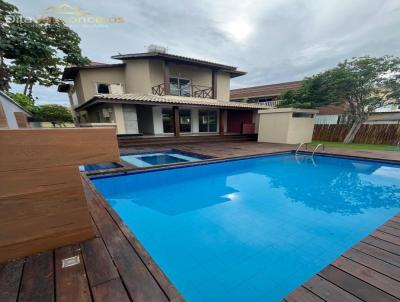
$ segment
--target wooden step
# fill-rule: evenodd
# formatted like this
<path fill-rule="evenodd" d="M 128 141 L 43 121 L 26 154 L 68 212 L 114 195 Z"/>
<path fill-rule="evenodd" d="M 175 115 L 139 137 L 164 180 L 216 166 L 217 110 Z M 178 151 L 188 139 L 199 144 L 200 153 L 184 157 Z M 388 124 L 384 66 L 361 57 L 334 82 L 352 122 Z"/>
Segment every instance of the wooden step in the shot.
<path fill-rule="evenodd" d="M 199 136 L 192 136 L 170 137 L 147 137 L 129 136 L 125 135 L 118 137 L 119 145 L 121 147 L 129 147 L 149 145 L 179 144 L 187 143 L 214 142 L 236 142 L 245 141 L 256 140 L 256 135 L 228 135 L 220 136 L 222 135 Z"/>

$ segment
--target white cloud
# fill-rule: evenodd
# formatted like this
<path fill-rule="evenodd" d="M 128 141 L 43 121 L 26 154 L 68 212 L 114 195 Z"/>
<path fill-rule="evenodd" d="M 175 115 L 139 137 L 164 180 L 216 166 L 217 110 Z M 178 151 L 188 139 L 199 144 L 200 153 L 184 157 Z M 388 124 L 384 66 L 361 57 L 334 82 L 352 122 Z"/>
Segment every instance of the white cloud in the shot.
<path fill-rule="evenodd" d="M 55 2 L 51 0 L 37 0 L 33 1 L 11 0 L 26 15 L 42 15 L 48 6 L 66 2 L 86 10 L 93 15 L 122 16 L 127 23 L 105 27 L 74 27 L 82 39 L 82 48 L 85 55 L 96 61 L 111 62 L 110 56 L 119 52 L 143 52 L 148 44 L 158 44 L 168 47 L 170 52 L 219 62 L 236 66 L 241 70 L 247 71 L 248 75 L 236 78 L 232 82 L 232 87 L 239 87 L 284 81 L 297 80 L 335 65 L 344 59 L 367 54 L 377 56 L 388 54 L 400 56 L 400 0 L 337 0 L 325 1 L 303 0 L 229 0 L 175 1 L 115 0 L 111 3 L 91 0 L 76 0 Z M 34 87 L 35 91 L 46 100 L 62 101 L 66 96 L 58 93 L 55 88 L 40 88 Z"/>

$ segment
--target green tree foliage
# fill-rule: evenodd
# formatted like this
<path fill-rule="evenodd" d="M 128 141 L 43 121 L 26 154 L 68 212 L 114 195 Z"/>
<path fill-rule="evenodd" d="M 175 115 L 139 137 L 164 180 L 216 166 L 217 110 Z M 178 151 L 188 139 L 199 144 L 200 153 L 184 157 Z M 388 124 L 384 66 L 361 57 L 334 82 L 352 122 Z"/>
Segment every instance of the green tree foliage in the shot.
<path fill-rule="evenodd" d="M 15 6 L 0 0 L 0 90 L 8 91 L 9 87 L 10 77 L 10 71 L 5 62 L 5 54 L 7 49 L 10 49 L 11 45 L 9 45 L 9 41 L 7 38 L 9 35 L 9 26 L 6 21 L 7 18 L 15 16 L 17 12 L 17 8 Z"/>
<path fill-rule="evenodd" d="M 47 105 L 42 105 L 37 107 L 37 111 L 35 116 L 41 120 L 42 121 L 48 122 L 52 122 L 54 124 L 62 124 L 70 122 L 73 122 L 71 111 L 66 107 L 61 105 L 53 104 L 45 104 Z"/>
<path fill-rule="evenodd" d="M 27 110 L 33 114 L 35 114 L 37 111 L 37 107 L 33 98 L 30 97 L 21 93 L 17 93 L 7 92 L 7 95 L 12 98 L 12 99 L 23 107 Z"/>
<path fill-rule="evenodd" d="M 1 58 L 9 59 L 11 63 L 9 70 L 12 76 L 12 80 L 16 83 L 25 85 L 24 94 L 31 96 L 33 87 L 36 84 L 46 86 L 50 86 L 59 84 L 63 68 L 69 65 L 82 65 L 86 64 L 90 61 L 82 56 L 80 46 L 80 38 L 76 33 L 66 26 L 63 21 L 52 17 L 48 17 L 37 20 L 31 20 L 20 15 L 16 7 L 0 0 L 1 20 L 1 27 L 0 31 L 1 39 L 0 46 Z"/>
<path fill-rule="evenodd" d="M 371 112 L 384 105 L 388 100 L 400 98 L 400 58 L 388 56 L 380 57 L 372 57 L 367 56 L 347 60 L 338 64 L 336 67 L 309 78 L 304 79 L 301 87 L 294 91 L 290 91 L 282 95 L 283 100 L 281 107 L 303 107 L 311 108 L 320 106 L 331 103 L 345 103 L 349 109 L 347 113 L 349 122 L 352 126 L 344 141 L 346 143 L 350 143 L 360 127 L 368 118 Z"/>

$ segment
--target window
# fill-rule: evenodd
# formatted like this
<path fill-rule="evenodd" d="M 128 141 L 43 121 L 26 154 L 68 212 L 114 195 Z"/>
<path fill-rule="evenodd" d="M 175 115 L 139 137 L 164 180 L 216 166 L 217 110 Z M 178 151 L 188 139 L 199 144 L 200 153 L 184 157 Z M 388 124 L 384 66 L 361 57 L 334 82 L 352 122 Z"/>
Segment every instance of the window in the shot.
<path fill-rule="evenodd" d="M 162 114 L 163 128 L 163 132 L 166 133 L 172 133 L 174 132 L 173 119 L 173 113 L 172 109 L 162 109 Z"/>
<path fill-rule="evenodd" d="M 102 83 L 98 83 L 97 86 L 97 93 L 102 94 L 109 94 L 109 85 L 107 84 Z"/>
<path fill-rule="evenodd" d="M 180 110 L 179 113 L 180 131 L 183 132 L 191 132 L 191 111 L 189 110 Z"/>
<path fill-rule="evenodd" d="M 99 123 L 101 122 L 101 112 L 100 111 L 96 111 L 96 122 Z"/>
<path fill-rule="evenodd" d="M 170 78 L 170 91 L 171 95 L 182 96 L 191 96 L 191 81 L 186 79 Z"/>
<path fill-rule="evenodd" d="M 314 114 L 310 113 L 300 112 L 293 112 L 292 115 L 293 118 L 314 118 Z"/>
<path fill-rule="evenodd" d="M 200 110 L 199 113 L 199 132 L 216 132 L 217 130 L 217 111 L 205 110 Z"/>

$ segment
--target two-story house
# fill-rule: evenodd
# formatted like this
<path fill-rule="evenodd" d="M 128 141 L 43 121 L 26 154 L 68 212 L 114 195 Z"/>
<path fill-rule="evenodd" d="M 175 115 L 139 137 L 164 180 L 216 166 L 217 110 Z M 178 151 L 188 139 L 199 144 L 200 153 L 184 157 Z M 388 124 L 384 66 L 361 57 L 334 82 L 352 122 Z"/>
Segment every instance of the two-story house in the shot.
<path fill-rule="evenodd" d="M 86 66 L 64 68 L 63 79 L 72 83 L 59 86 L 58 91 L 68 93 L 73 111 L 76 126 L 115 125 L 119 134 L 168 135 L 201 134 L 250 133 L 257 129 L 257 110 L 267 108 L 261 104 L 249 104 L 230 101 L 230 79 L 246 74 L 235 67 L 171 54 L 164 52 L 148 52 L 135 54 L 116 55 L 111 57 L 122 62 L 117 64 L 107 64 L 93 63 Z"/>

